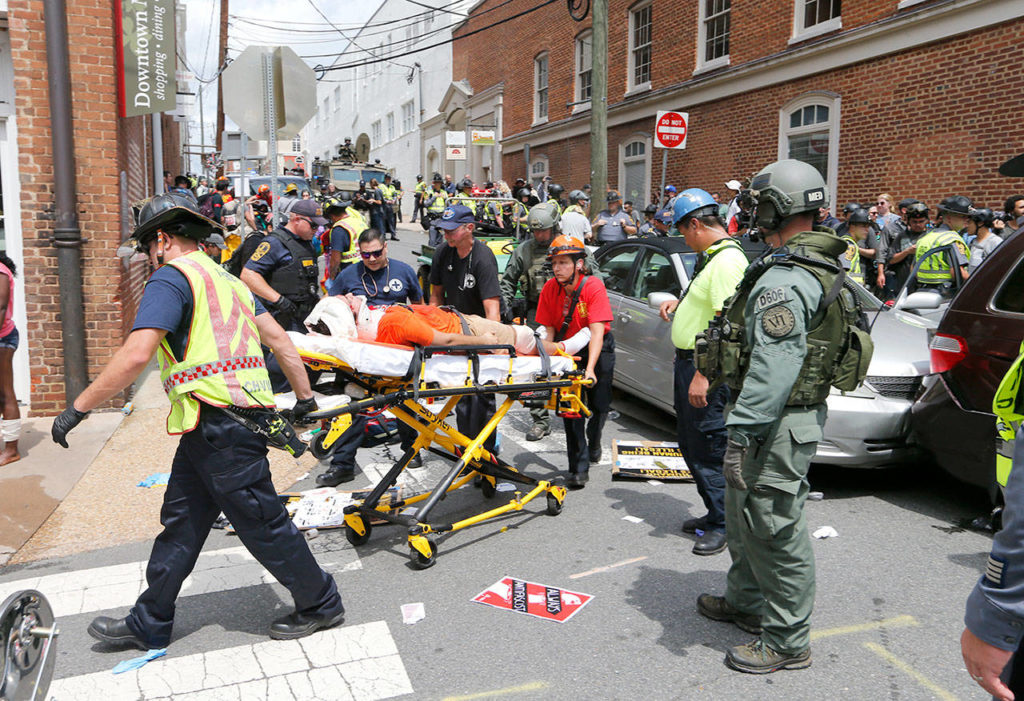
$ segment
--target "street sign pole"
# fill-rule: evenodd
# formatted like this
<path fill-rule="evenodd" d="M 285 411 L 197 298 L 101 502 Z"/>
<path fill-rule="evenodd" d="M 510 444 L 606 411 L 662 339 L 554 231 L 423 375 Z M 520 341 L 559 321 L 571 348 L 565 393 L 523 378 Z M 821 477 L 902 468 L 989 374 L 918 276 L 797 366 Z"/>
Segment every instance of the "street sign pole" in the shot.
<path fill-rule="evenodd" d="M 241 134 L 240 175 L 239 191 L 236 193 L 236 197 L 240 198 L 243 204 L 242 213 L 244 218 L 244 201 L 248 199 L 247 178 L 247 155 L 248 137 L 244 130 Z"/>
<path fill-rule="evenodd" d="M 660 187 L 658 200 L 659 202 L 659 209 L 665 206 L 665 194 L 666 181 L 667 157 L 668 149 L 662 149 L 663 156 L 662 158 Z"/>
<path fill-rule="evenodd" d="M 270 52 L 262 54 L 262 61 L 264 84 L 264 119 L 268 140 L 268 158 L 270 166 L 271 181 L 270 186 L 273 199 L 278 202 L 280 197 L 277 187 L 278 183 L 277 174 L 277 120 L 274 93 L 274 57 Z M 275 226 L 280 225 L 275 219 L 272 207 L 272 220 Z"/>

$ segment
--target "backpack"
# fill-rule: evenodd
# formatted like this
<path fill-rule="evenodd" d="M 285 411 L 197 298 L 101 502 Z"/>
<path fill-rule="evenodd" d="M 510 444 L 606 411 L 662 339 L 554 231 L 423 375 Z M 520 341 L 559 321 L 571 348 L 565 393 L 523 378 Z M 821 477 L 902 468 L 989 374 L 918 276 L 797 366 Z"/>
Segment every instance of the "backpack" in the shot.
<path fill-rule="evenodd" d="M 214 216 L 214 209 L 212 199 L 212 193 L 208 193 L 199 197 L 197 201 L 200 214 L 212 220 Z"/>

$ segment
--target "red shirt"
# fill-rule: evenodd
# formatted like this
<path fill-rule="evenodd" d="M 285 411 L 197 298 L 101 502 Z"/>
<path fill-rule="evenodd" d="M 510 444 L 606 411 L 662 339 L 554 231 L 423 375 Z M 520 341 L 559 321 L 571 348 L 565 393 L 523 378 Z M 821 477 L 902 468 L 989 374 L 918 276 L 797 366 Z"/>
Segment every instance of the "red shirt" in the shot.
<path fill-rule="evenodd" d="M 564 337 L 570 338 L 583 328 L 595 323 L 603 322 L 607 334 L 610 330 L 610 323 L 613 318 L 610 303 L 602 279 L 589 275 L 585 280 L 569 326 Z M 564 287 L 553 278 L 547 281 L 542 289 L 535 318 L 538 324 L 552 327 L 557 334 L 563 323 L 572 295 L 567 295 Z"/>

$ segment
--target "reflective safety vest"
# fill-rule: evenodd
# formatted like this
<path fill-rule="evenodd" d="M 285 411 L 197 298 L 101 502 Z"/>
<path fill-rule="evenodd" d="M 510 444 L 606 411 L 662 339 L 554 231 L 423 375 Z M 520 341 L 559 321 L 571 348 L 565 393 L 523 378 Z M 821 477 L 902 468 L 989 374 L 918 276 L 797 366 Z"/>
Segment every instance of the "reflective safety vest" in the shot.
<path fill-rule="evenodd" d="M 334 227 L 342 227 L 349 233 L 349 248 L 345 251 L 341 252 L 341 265 L 345 266 L 359 261 L 358 239 L 359 235 L 369 227 L 361 217 L 346 217 L 335 223 Z"/>
<path fill-rule="evenodd" d="M 955 231 L 945 230 L 928 232 L 918 240 L 915 256 L 915 264 L 923 258 L 931 249 L 943 246 L 952 245 L 957 247 L 963 255 L 965 260 L 969 259 L 969 252 L 961 236 Z M 936 255 L 928 258 L 918 270 L 917 279 L 919 284 L 936 285 L 953 280 L 949 260 L 945 257 Z"/>
<path fill-rule="evenodd" d="M 201 250 L 175 259 L 167 264 L 180 271 L 189 282 L 193 295 L 193 314 L 184 358 L 176 360 L 165 335 L 157 354 L 162 384 L 172 405 L 166 423 L 168 433 L 174 435 L 192 431 L 198 423 L 200 402 L 216 406 L 236 406 L 243 407 L 274 406 L 274 397 L 266 367 L 255 320 L 253 295 L 241 281 L 220 267 Z"/>
<path fill-rule="evenodd" d="M 578 204 L 572 204 L 565 208 L 563 214 L 570 212 L 576 212 L 584 216 L 587 216 L 587 214 L 582 207 Z"/>
<path fill-rule="evenodd" d="M 396 194 L 396 189 L 392 185 L 388 184 L 381 184 L 380 187 L 384 200 L 390 200 L 395 198 Z"/>
<path fill-rule="evenodd" d="M 439 215 L 443 213 L 447 205 L 447 194 L 444 190 L 438 191 L 430 190 L 425 196 L 425 201 L 427 204 L 427 210 L 432 213 Z"/>
<path fill-rule="evenodd" d="M 1015 435 L 1024 419 L 1024 391 L 1021 386 L 1024 381 L 1024 342 L 1022 342 L 1018 356 L 998 386 L 993 399 L 993 410 L 997 418 L 997 434 L 996 475 L 997 481 L 1001 486 L 1005 487 L 1012 468 Z"/>
<path fill-rule="evenodd" d="M 415 193 L 420 195 L 421 197 L 425 195 L 428 189 L 427 182 L 421 181 L 416 184 L 415 189 Z"/>
<path fill-rule="evenodd" d="M 467 207 L 472 211 L 475 216 L 476 212 L 476 203 L 468 196 L 460 194 L 456 194 L 449 199 L 449 204 L 459 204 Z"/>
<path fill-rule="evenodd" d="M 864 284 L 864 278 L 861 264 L 859 248 L 858 244 L 852 236 L 845 235 L 840 238 L 847 242 L 847 250 L 841 259 L 847 272 L 847 276 L 860 284 Z"/>

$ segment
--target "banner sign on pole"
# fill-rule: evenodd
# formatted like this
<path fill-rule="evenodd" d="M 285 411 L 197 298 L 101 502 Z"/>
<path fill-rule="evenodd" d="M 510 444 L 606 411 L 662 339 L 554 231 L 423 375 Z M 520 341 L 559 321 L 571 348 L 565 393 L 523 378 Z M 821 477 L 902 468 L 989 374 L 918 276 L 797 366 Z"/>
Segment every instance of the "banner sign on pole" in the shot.
<path fill-rule="evenodd" d="M 689 124 L 688 113 L 668 111 L 658 111 L 655 128 L 655 147 L 670 149 L 685 149 Z"/>
<path fill-rule="evenodd" d="M 118 0 L 119 7 L 115 17 L 118 40 L 116 56 L 118 71 L 118 97 L 121 117 L 129 117 L 173 110 L 177 102 L 175 0 Z"/>
<path fill-rule="evenodd" d="M 508 577 L 504 577 L 486 590 L 473 598 L 474 602 L 488 605 L 562 623 L 566 622 L 591 600 L 593 596 Z"/>
<path fill-rule="evenodd" d="M 447 160 L 456 161 L 466 161 L 466 149 L 464 146 L 452 147 L 446 147 L 446 156 Z"/>
<path fill-rule="evenodd" d="M 495 137 L 495 131 L 491 130 L 471 130 L 471 144 L 478 146 L 493 146 L 496 144 Z"/>
<path fill-rule="evenodd" d="M 612 475 L 613 479 L 627 478 L 669 480 L 674 481 L 693 481 L 692 475 L 686 464 L 681 451 L 676 442 L 642 441 L 631 441 L 613 440 L 613 462 Z"/>

